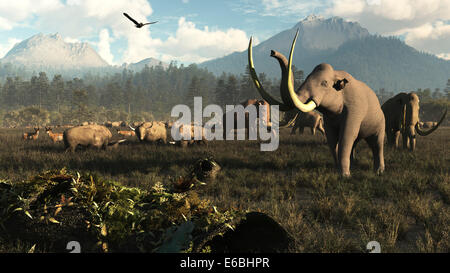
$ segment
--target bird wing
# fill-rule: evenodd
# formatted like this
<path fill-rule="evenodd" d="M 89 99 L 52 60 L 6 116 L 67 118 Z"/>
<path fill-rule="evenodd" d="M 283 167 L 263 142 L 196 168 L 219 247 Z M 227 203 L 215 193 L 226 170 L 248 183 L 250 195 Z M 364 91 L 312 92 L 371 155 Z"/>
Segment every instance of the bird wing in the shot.
<path fill-rule="evenodd" d="M 143 24 L 143 25 L 154 24 L 158 22 L 159 21 L 153 21 L 155 22 L 151 22 Z"/>
<path fill-rule="evenodd" d="M 139 23 L 128 15 L 127 13 L 123 13 L 123 15 L 133 22 L 134 24 L 138 25 Z"/>

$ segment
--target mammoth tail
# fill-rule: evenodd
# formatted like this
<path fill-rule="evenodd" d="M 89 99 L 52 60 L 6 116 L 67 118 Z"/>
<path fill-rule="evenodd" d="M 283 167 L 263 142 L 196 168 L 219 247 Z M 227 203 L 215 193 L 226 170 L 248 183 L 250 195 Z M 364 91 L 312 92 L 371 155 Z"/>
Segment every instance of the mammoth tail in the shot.
<path fill-rule="evenodd" d="M 447 113 L 447 109 L 446 109 L 443 115 L 438 123 L 433 127 L 429 130 L 427 131 L 420 129 L 419 124 L 420 123 L 416 123 L 415 127 L 415 131 L 420 135 L 422 136 L 426 136 L 430 134 L 436 130 L 443 121 L 445 118 Z"/>

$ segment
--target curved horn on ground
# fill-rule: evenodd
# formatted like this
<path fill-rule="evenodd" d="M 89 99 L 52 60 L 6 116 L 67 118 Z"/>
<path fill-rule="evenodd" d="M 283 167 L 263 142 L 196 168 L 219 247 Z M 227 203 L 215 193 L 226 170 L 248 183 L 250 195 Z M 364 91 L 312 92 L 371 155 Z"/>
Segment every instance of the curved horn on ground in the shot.
<path fill-rule="evenodd" d="M 263 98 L 265 100 L 271 105 L 279 105 L 279 110 L 283 111 L 287 111 L 292 109 L 291 107 L 287 106 L 284 104 L 273 98 L 270 94 L 265 91 L 260 82 L 255 70 L 253 62 L 252 53 L 252 40 L 253 38 L 251 36 L 248 49 L 248 56 L 249 68 L 251 76 L 256 88 L 260 94 Z"/>
<path fill-rule="evenodd" d="M 305 104 L 300 101 L 296 94 L 294 90 L 294 87 L 292 83 L 292 77 L 293 77 L 291 68 L 292 64 L 293 53 L 294 51 L 296 41 L 298 36 L 299 30 L 297 30 L 296 34 L 291 47 L 288 64 L 288 74 L 287 83 L 288 89 L 293 105 L 298 109 L 303 112 L 309 112 L 313 110 L 317 107 L 316 103 L 312 100 L 309 102 Z"/>
<path fill-rule="evenodd" d="M 423 130 L 419 128 L 418 123 L 416 123 L 415 128 L 416 132 L 420 135 L 422 136 L 426 136 L 430 134 L 436 130 L 443 121 L 445 118 L 447 113 L 447 109 L 446 109 L 443 115 L 440 120 L 434 127 L 427 131 Z"/>

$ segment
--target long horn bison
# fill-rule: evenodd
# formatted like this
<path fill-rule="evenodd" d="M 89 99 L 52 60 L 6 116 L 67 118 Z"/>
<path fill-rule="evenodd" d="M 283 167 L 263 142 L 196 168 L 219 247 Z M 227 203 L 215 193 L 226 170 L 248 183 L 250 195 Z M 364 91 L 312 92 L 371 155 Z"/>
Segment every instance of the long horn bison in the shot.
<path fill-rule="evenodd" d="M 74 152 L 79 145 L 85 147 L 93 147 L 106 149 L 112 137 L 112 135 L 108 128 L 104 126 L 100 125 L 87 125 L 83 126 L 78 126 L 65 130 L 63 134 L 63 138 L 66 150 Z"/>
<path fill-rule="evenodd" d="M 249 42 L 248 52 L 248 60 L 252 79 L 259 93 L 270 105 L 279 105 L 280 111 L 289 111 L 296 109 L 302 112 L 309 112 L 316 109 L 323 114 L 324 124 L 327 141 L 336 164 L 340 169 L 341 175 L 346 177 L 350 176 L 350 166 L 352 150 L 359 140 L 365 139 L 372 150 L 375 171 L 380 174 L 385 170 L 383 149 L 385 132 L 385 122 L 378 98 L 371 88 L 345 71 L 335 70 L 331 65 L 323 63 L 316 66 L 299 88 L 297 93 L 294 91 L 291 66 L 296 41 L 298 34 L 298 30 L 291 46 L 289 58 L 287 62 L 287 67 L 284 72 L 282 67 L 282 83 L 280 90 L 282 102 L 273 98 L 269 93 L 265 91 L 258 78 L 253 64 L 252 51 L 252 37 Z"/>
<path fill-rule="evenodd" d="M 167 133 L 168 133 L 166 124 L 162 122 L 157 121 L 154 121 L 150 122 L 145 122 L 135 128 L 134 128 L 130 126 L 128 127 L 133 130 L 135 133 L 140 142 L 150 142 L 154 143 L 159 142 L 163 142 L 165 145 L 167 142 Z"/>
<path fill-rule="evenodd" d="M 414 92 L 408 93 L 402 92 L 389 99 L 381 106 L 384 113 L 386 122 L 386 133 L 389 146 L 398 148 L 398 144 L 400 133 L 402 134 L 403 142 L 403 148 L 413 151 L 415 150 L 416 142 L 416 133 L 422 136 L 425 136 L 430 134 L 438 128 L 446 116 L 447 109 L 438 123 L 432 123 L 429 131 L 425 131 L 420 128 L 419 111 L 420 108 L 419 103 L 419 97 Z"/>

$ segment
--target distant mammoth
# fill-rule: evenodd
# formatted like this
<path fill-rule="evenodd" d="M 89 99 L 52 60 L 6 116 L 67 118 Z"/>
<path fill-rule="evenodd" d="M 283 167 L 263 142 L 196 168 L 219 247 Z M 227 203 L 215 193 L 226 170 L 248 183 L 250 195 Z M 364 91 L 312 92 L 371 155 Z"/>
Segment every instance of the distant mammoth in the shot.
<path fill-rule="evenodd" d="M 133 130 L 139 140 L 139 141 L 144 142 L 142 141 L 155 143 L 156 142 L 163 142 L 165 145 L 167 142 L 167 132 L 168 134 L 167 128 L 165 123 L 157 121 L 153 121 L 151 122 L 145 122 L 139 125 L 138 127 L 134 128 L 133 127 L 129 125 L 129 128 Z"/>
<path fill-rule="evenodd" d="M 250 41 L 248 51 L 249 64 L 251 76 L 258 91 L 265 100 L 272 105 L 279 105 L 280 111 L 288 111 L 296 109 L 306 113 L 316 109 L 323 114 L 324 124 L 327 141 L 336 164 L 340 169 L 341 174 L 346 177 L 350 176 L 350 165 L 352 151 L 359 140 L 365 139 L 372 151 L 374 160 L 373 161 L 375 171 L 380 175 L 385 169 L 383 149 L 385 130 L 385 120 L 377 97 L 370 87 L 355 78 L 347 72 L 333 69 L 331 65 L 323 63 L 316 66 L 299 88 L 296 94 L 294 90 L 291 67 L 294 48 L 298 34 L 297 30 L 291 49 L 288 61 L 273 51 L 271 55 L 279 60 L 282 73 L 282 77 L 280 89 L 282 103 L 275 99 L 265 91 L 258 78 L 253 64 L 252 53 L 252 37 Z"/>
<path fill-rule="evenodd" d="M 422 130 L 419 125 L 420 122 L 419 117 L 419 97 L 414 92 L 408 93 L 402 92 L 389 99 L 381 106 L 385 116 L 386 126 L 385 125 L 388 145 L 398 148 L 398 142 L 400 134 L 402 134 L 403 142 L 403 148 L 413 151 L 415 150 L 416 142 L 416 133 L 422 136 L 425 136 L 430 134 L 438 128 L 446 116 L 447 110 L 445 112 L 439 122 L 437 123 L 430 122 L 429 124 L 431 129 L 427 131 Z"/>
<path fill-rule="evenodd" d="M 243 127 L 240 126 L 238 122 L 238 113 L 234 111 L 230 111 L 224 114 L 222 118 L 223 130 L 223 138 L 226 139 L 226 135 L 232 130 L 243 129 L 247 130 L 247 134 L 251 128 L 258 121 L 263 122 L 266 126 L 271 127 L 270 116 L 270 106 L 265 100 L 251 99 L 246 100 L 240 103 L 244 108 L 245 114 Z M 230 115 L 234 115 L 230 119 L 234 121 L 234 128 L 227 127 L 227 119 Z M 248 106 L 255 106 L 256 115 L 252 116 L 247 109 Z M 265 111 L 264 115 L 260 117 L 260 107 L 265 106 Z"/>
<path fill-rule="evenodd" d="M 325 136 L 325 131 L 323 125 L 323 120 L 322 116 L 318 113 L 313 111 L 309 112 L 305 112 L 307 113 L 300 112 L 298 117 L 296 119 L 293 127 L 291 131 L 291 134 L 295 134 L 295 130 L 299 129 L 299 133 L 302 134 L 304 130 L 304 127 L 308 127 L 312 129 L 311 130 L 312 135 L 315 135 L 317 129 L 318 130 Z"/>
<path fill-rule="evenodd" d="M 92 146 L 93 147 L 106 149 L 111 140 L 112 136 L 111 132 L 105 126 L 99 125 L 86 125 L 84 126 L 78 126 L 65 130 L 63 134 L 63 140 L 65 145 L 66 151 L 70 151 L 74 152 L 79 145 L 86 147 Z"/>

